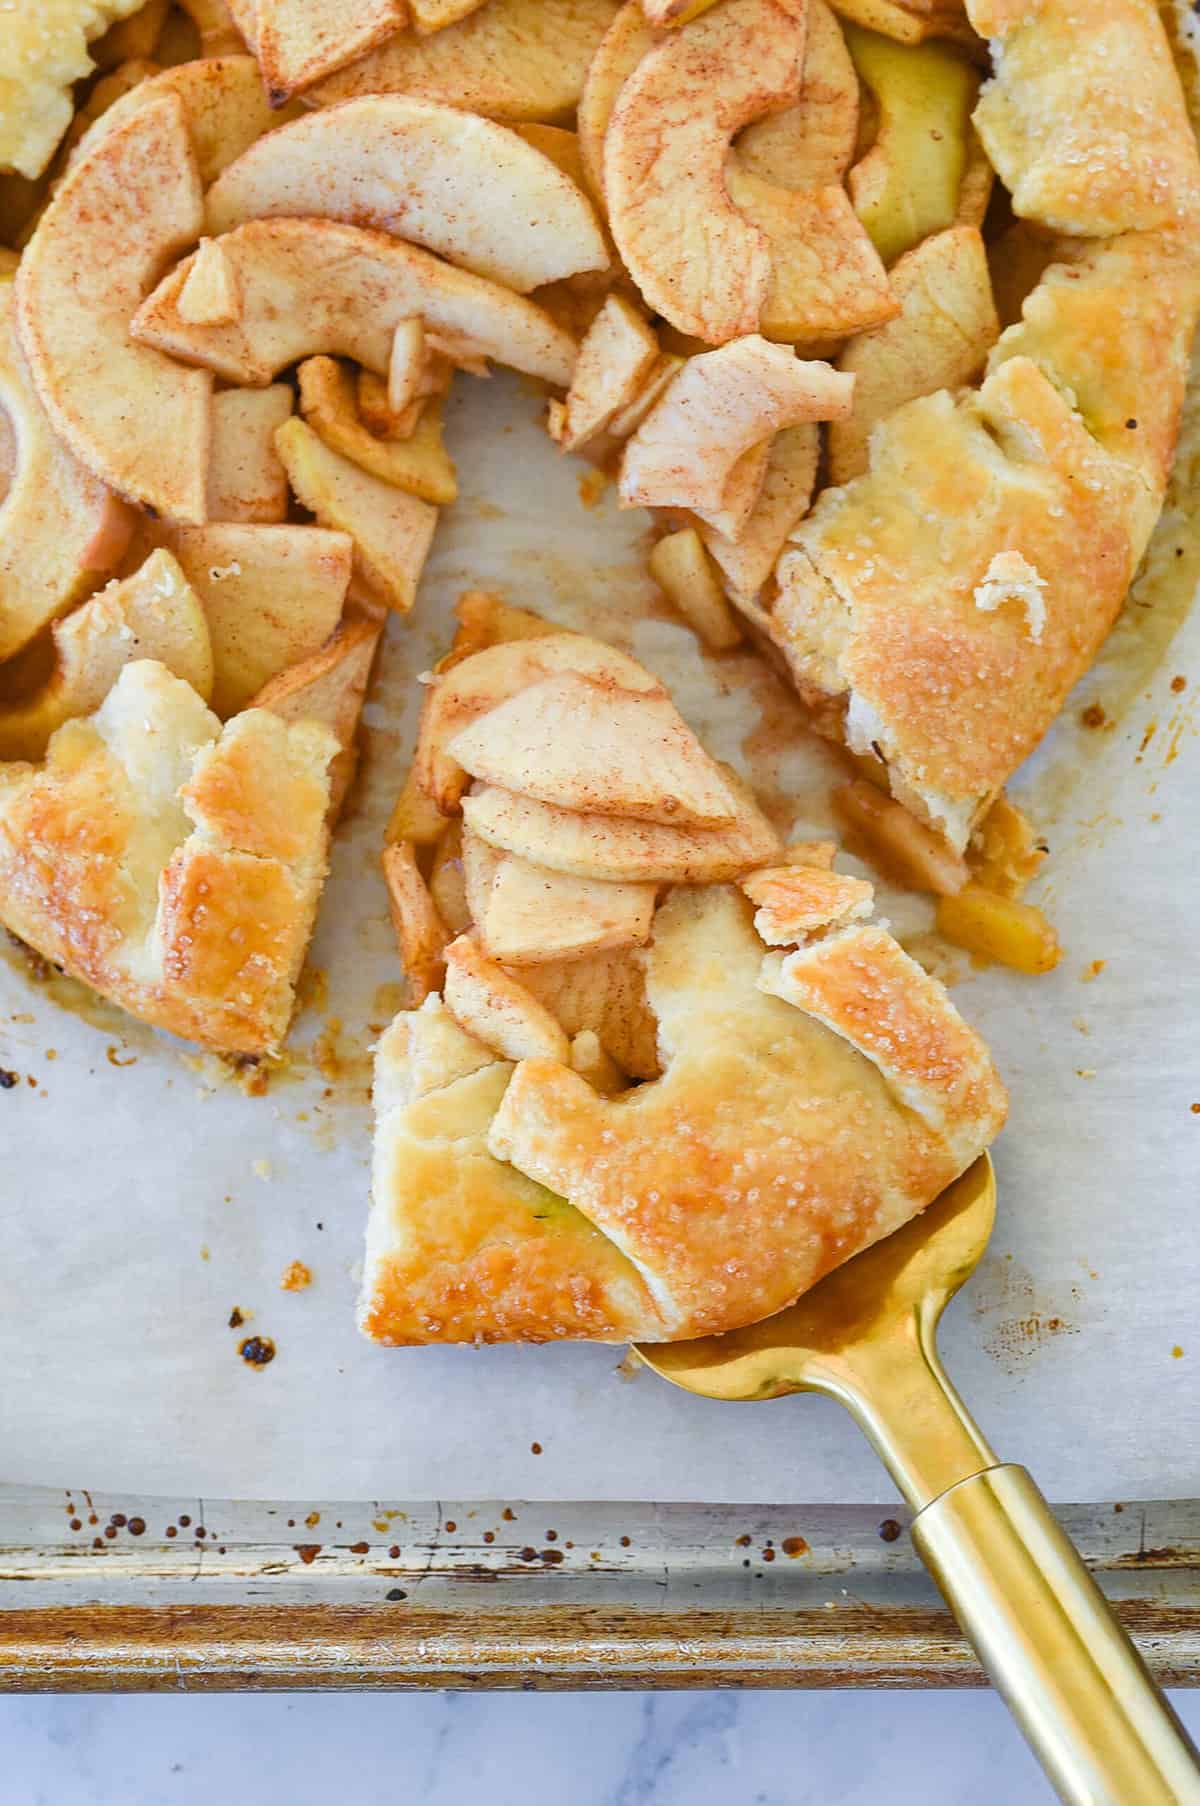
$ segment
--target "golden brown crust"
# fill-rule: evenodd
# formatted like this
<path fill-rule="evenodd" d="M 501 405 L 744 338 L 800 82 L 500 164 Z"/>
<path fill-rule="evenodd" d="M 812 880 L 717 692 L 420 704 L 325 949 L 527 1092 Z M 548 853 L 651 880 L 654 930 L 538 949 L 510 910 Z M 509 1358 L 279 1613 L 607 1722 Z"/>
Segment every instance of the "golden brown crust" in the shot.
<path fill-rule="evenodd" d="M 1021 321 L 1005 331 L 992 353 L 988 370 L 1015 356 L 1032 358 L 1078 409 L 1090 432 L 1113 456 L 1139 469 L 1152 493 L 1161 501 L 1174 453 L 1200 297 L 1200 236 L 1193 228 L 1155 232 L 1132 232 L 1090 244 L 1061 243 L 1066 260 L 1052 262 L 1023 304 Z"/>
<path fill-rule="evenodd" d="M 379 1122 L 361 1327 L 376 1341 L 665 1338 L 723 1330 L 779 1309 L 829 1269 L 921 1210 L 991 1138 L 1004 1116 L 1003 1091 L 980 1042 L 959 1020 L 944 993 L 878 929 L 819 942 L 788 1003 L 758 987 L 763 955 L 746 903 L 729 887 L 674 891 L 658 913 L 645 965 L 666 1071 L 658 1080 L 606 1097 L 564 1062 L 532 1058 L 512 1067 L 454 1028 L 439 998 L 397 1018 L 380 1048 L 376 1087 Z"/>
<path fill-rule="evenodd" d="M 1038 367 L 1025 357 L 1014 357 L 997 368 L 978 393 L 938 394 L 909 403 L 878 428 L 869 473 L 822 496 L 780 561 L 772 630 L 801 686 L 850 703 L 847 738 L 878 749 L 888 764 L 893 788 L 961 847 L 978 812 L 1041 738 L 1075 681 L 1088 668 L 1115 618 L 1158 508 L 1135 470 L 1106 453 Z M 1044 594 L 1044 621 L 1019 597 L 994 605 L 995 562 L 1016 550 Z"/>
<path fill-rule="evenodd" d="M 486 1134 L 513 1069 L 454 1026 L 439 998 L 430 998 L 421 1011 L 398 1016 L 379 1046 L 376 1071 L 377 1127 L 373 1189 L 360 1327 L 371 1339 L 388 1344 L 448 1341 L 540 1341 L 568 1337 L 617 1341 L 661 1329 L 661 1322 L 637 1270 L 578 1211 L 487 1152 Z"/>
<path fill-rule="evenodd" d="M 1200 165 L 1165 33 L 1150 0 L 973 0 L 967 10 L 976 29 L 993 39 L 995 75 L 983 92 L 975 123 L 1019 214 L 1068 237 L 1051 240 L 1020 320 L 995 345 L 979 393 L 936 393 L 888 414 L 873 433 L 869 469 L 842 488 L 827 491 L 779 559 L 771 632 L 818 730 L 884 757 L 894 795 L 960 850 L 992 797 L 1041 738 L 1110 630 L 1160 510 L 1173 451 L 1200 297 Z"/>
<path fill-rule="evenodd" d="M 151 661 L 127 665 L 96 716 L 68 723 L 52 738 L 44 766 L 8 765 L 0 783 L 0 921 L 45 956 L 148 1022 L 222 1051 L 271 1052 L 285 1033 L 325 868 L 328 766 L 337 746 L 326 730 L 310 723 L 290 727 L 263 710 L 238 716 L 225 730 L 188 686 Z"/>
<path fill-rule="evenodd" d="M 1200 166 L 1178 75 L 1154 0 L 969 0 L 967 11 L 976 31 L 993 40 L 994 78 L 984 87 L 974 120 L 992 165 L 1012 194 L 1015 213 L 1069 234 L 1101 236 L 1168 225 L 1195 216 L 1200 200 Z"/>
<path fill-rule="evenodd" d="M 939 989 L 932 1021 L 926 1022 L 919 991 L 913 1009 L 926 1035 L 923 1047 L 945 1103 L 945 1125 L 923 1122 L 888 1076 L 810 1014 L 754 989 L 762 954 L 745 905 L 733 891 L 716 889 L 675 892 L 660 913 L 648 961 L 650 1000 L 657 1006 L 667 1062 L 664 1078 L 615 1099 L 600 1098 L 580 1077 L 548 1061 L 518 1065 L 489 1134 L 491 1150 L 574 1203 L 641 1267 L 673 1336 L 708 1334 L 765 1316 L 782 1307 L 829 1269 L 923 1209 L 1000 1124 L 1004 1096 L 980 1042 L 964 1030 L 960 1051 L 971 1073 L 953 1102 L 937 1059 L 942 1013 L 958 1021 Z M 896 970 L 870 968 L 871 987 L 891 1006 Z"/>
<path fill-rule="evenodd" d="M 981 1041 L 952 1007 L 943 987 L 914 961 L 882 927 L 858 925 L 765 965 L 761 982 L 772 993 L 809 1014 L 846 1039 L 875 1065 L 896 1097 L 945 1141 L 954 1158 L 966 1165 L 978 1149 L 982 1124 L 985 1139 L 999 1130 L 1004 1116 L 1003 1094 Z"/>

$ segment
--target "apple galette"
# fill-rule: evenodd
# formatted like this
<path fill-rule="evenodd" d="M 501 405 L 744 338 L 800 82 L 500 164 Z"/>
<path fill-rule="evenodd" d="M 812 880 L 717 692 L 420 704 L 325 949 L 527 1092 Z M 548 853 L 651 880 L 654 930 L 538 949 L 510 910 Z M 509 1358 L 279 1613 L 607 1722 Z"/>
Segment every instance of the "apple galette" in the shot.
<path fill-rule="evenodd" d="M 422 800 L 441 822 L 436 842 L 394 841 L 384 857 L 400 944 L 424 1000 L 397 1016 L 380 1043 L 375 1073 L 376 1147 L 361 1313 L 363 1331 L 383 1343 L 696 1336 L 754 1320 L 781 1308 L 833 1266 L 910 1219 L 975 1158 L 1004 1121 L 1004 1092 L 984 1048 L 934 981 L 873 921 L 871 884 L 833 870 L 833 843 L 783 844 L 740 781 L 706 754 L 659 683 L 635 661 L 588 637 L 554 632 L 525 615 L 515 637 L 472 651 L 469 618 L 460 649 L 433 674 L 423 711 L 410 796 L 398 827 L 418 825 Z"/>
<path fill-rule="evenodd" d="M 1155 0 L 280 0 L 15 0 L 0 36 L 0 924 L 137 1015 L 219 1051 L 273 1055 L 284 1041 L 385 620 L 402 639 L 441 516 L 460 488 L 446 416 L 454 385 L 504 364 L 545 394 L 549 440 L 651 521 L 647 571 L 711 656 L 750 646 L 775 663 L 846 768 L 831 805 L 851 844 L 891 879 L 936 895 L 941 932 L 972 952 L 1034 974 L 1058 960 L 1055 931 L 1021 894 L 1043 855 L 1036 830 L 1002 794 L 1104 642 L 1164 506 L 1200 300 L 1200 165 L 1173 53 Z M 427 692 L 415 762 L 394 810 L 383 869 L 413 1004 L 384 1036 L 364 1327 L 379 1340 L 690 1334 L 765 1313 L 923 1206 L 995 1133 L 1004 1104 L 986 1055 L 937 987 L 870 916 L 869 886 L 832 870 L 828 845 L 784 846 L 741 777 L 710 759 L 657 677 L 605 642 L 477 594 Z"/>

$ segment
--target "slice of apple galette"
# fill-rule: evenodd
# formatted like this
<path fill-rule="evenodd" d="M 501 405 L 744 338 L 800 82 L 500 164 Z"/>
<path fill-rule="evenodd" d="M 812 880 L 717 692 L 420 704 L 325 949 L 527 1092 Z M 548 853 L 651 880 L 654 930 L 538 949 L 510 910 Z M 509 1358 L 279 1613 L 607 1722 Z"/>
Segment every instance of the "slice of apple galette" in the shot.
<path fill-rule="evenodd" d="M 508 610 L 494 630 L 521 634 L 475 650 L 468 620 L 459 647 L 431 677 L 411 782 L 395 825 L 421 838 L 394 841 L 384 856 L 400 943 L 423 1000 L 397 1016 L 377 1049 L 374 1182 L 360 1320 L 366 1335 L 383 1343 L 680 1337 L 719 1331 L 777 1311 L 833 1267 L 918 1213 L 982 1150 L 1004 1121 L 1005 1095 L 983 1046 L 933 980 L 871 918 L 871 885 L 833 871 L 831 843 L 784 845 L 739 778 L 708 756 L 651 673 L 615 649 Z"/>

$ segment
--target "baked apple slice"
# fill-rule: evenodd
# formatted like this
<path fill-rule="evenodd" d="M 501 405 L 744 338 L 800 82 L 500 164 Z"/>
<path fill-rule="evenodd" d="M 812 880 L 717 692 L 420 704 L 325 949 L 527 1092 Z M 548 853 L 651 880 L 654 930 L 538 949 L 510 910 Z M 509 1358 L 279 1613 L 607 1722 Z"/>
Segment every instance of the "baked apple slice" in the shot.
<path fill-rule="evenodd" d="M 551 433 L 563 450 L 576 450 L 603 431 L 641 393 L 659 357 L 658 340 L 642 314 L 622 295 L 609 295 L 584 337 L 564 403 L 551 403 L 549 422 Z"/>
<path fill-rule="evenodd" d="M 739 212 L 730 198 L 723 171 L 734 135 L 757 118 L 795 102 L 800 89 L 805 47 L 805 0 L 724 0 L 723 4 L 669 33 L 639 61 L 620 89 L 604 139 L 604 189 L 612 232 L 624 263 L 651 308 L 684 333 L 717 345 L 758 328 L 772 265 L 766 235 Z"/>
<path fill-rule="evenodd" d="M 52 672 L 31 695 L 0 703 L 0 759 L 39 760 L 52 734 L 68 719 L 90 715 L 101 705 L 126 665 L 138 659 L 154 659 L 191 686 L 204 702 L 211 698 L 214 672 L 211 639 L 203 607 L 172 554 L 162 549 L 154 551 L 134 575 L 114 582 L 51 628 L 54 662 Z"/>
<path fill-rule="evenodd" d="M 203 605 L 212 641 L 215 671 L 211 707 L 224 719 L 245 708 L 270 679 L 318 651 L 339 624 L 351 576 L 352 546 L 347 535 L 309 526 L 212 523 L 203 527 L 157 528 Z"/>
<path fill-rule="evenodd" d="M 368 95 L 302 118 L 261 139 L 223 173 L 205 198 L 209 232 L 221 234 L 249 219 L 271 216 L 320 216 L 376 228 L 422 245 L 457 265 L 521 293 L 582 271 L 605 269 L 610 259 L 590 201 L 553 161 L 514 132 L 490 120 L 406 95 Z"/>
<path fill-rule="evenodd" d="M 89 154 L 104 136 L 125 123 L 136 111 L 169 93 L 181 102 L 202 187 L 207 188 L 258 139 L 293 116 L 296 109 L 273 110 L 264 94 L 260 71 L 253 57 L 237 54 L 206 57 L 154 73 L 115 100 L 90 127 L 72 157 Z"/>
<path fill-rule="evenodd" d="M 472 914 L 484 952 L 502 964 L 524 968 L 642 945 L 649 938 L 657 889 L 654 884 L 616 884 L 569 876 L 478 844 L 491 856 L 493 872 L 477 903 L 471 902 Z M 464 852 L 474 838 L 464 834 Z"/>
<path fill-rule="evenodd" d="M 404 0 L 341 0 L 332 10 L 325 0 L 253 0 L 254 47 L 272 105 L 279 105 L 368 52 L 407 23 Z"/>
<path fill-rule="evenodd" d="M 957 216 L 967 155 L 971 111 L 979 86 L 979 74 L 961 53 L 941 43 L 903 44 L 847 24 L 846 41 L 861 79 L 874 98 L 879 124 L 873 145 L 849 173 L 848 184 L 854 208 L 887 266 L 927 236 L 951 226 Z"/>
<path fill-rule="evenodd" d="M 539 634 L 520 638 L 505 637 L 498 644 L 486 645 L 465 659 L 443 662 L 428 685 L 420 721 L 414 765 L 419 786 L 445 815 L 454 814 L 469 780 L 466 770 L 449 751 L 451 741 L 478 719 L 523 690 L 553 674 L 568 670 L 652 697 L 665 694 L 660 683 L 631 658 L 588 636 L 556 632 L 546 623 Z"/>
<path fill-rule="evenodd" d="M 331 448 L 303 421 L 293 416 L 276 434 L 276 447 L 297 497 L 323 525 L 349 536 L 354 548 L 354 568 L 374 596 L 401 614 L 411 610 L 436 525 L 438 511 L 428 503 L 385 482 Z"/>
<path fill-rule="evenodd" d="M 434 504 L 449 504 L 457 498 L 457 481 L 454 463 L 445 449 L 442 437 L 442 407 L 439 399 L 424 406 L 411 434 L 401 438 L 379 438 L 369 431 L 359 416 L 355 382 L 348 369 L 331 357 L 308 358 L 299 368 L 301 413 L 328 447 L 380 480 Z"/>
<path fill-rule="evenodd" d="M 449 742 L 446 753 L 477 779 L 561 808 L 599 815 L 619 815 L 672 826 L 727 827 L 735 821 L 739 805 L 722 776 L 666 695 L 621 689 L 608 680 L 568 670 L 529 685 L 483 715 Z"/>
<path fill-rule="evenodd" d="M 4 475 L 0 482 L 0 662 L 12 656 L 119 564 L 132 532 L 133 514 L 58 438 L 43 408 L 18 341 L 11 275 L 0 273 L 0 422 L 4 422 Z"/>
<path fill-rule="evenodd" d="M 752 604 L 768 582 L 790 533 L 809 509 L 815 485 L 820 451 L 820 429 L 814 424 L 785 428 L 772 438 L 762 483 L 751 512 L 735 536 L 722 533 L 701 521 L 699 531 L 706 550 L 722 571 L 728 594 L 739 604 Z"/>
<path fill-rule="evenodd" d="M 999 332 L 985 248 L 978 230 L 969 226 L 956 226 L 930 236 L 901 257 L 890 273 L 890 283 L 901 309 L 899 317 L 850 342 L 838 360 L 838 368 L 855 375 L 854 408 L 849 418 L 830 423 L 828 434 L 830 481 L 842 484 L 867 469 L 869 437 L 875 425 L 910 400 L 942 388 L 954 390 L 977 377 Z"/>
<path fill-rule="evenodd" d="M 399 92 L 503 121 L 564 122 L 574 113 L 590 59 L 617 11 L 618 0 L 489 0 L 467 16 L 429 36 L 412 30 L 397 33 L 380 47 L 320 85 L 312 96 L 322 105 L 367 93 Z"/>
<path fill-rule="evenodd" d="M 655 882 L 724 882 L 774 857 L 780 848 L 776 834 L 755 806 L 746 800 L 733 827 L 708 830 L 669 827 L 632 818 L 580 814 L 486 785 L 463 798 L 463 816 L 468 827 L 494 847 L 573 876 L 623 884 Z"/>
<path fill-rule="evenodd" d="M 288 503 L 287 477 L 273 444 L 276 431 L 292 413 L 294 396 L 291 387 L 284 382 L 264 389 L 226 389 L 213 396 L 212 437 L 207 486 L 207 518 L 210 523 L 234 521 L 276 525 L 286 519 Z"/>
<path fill-rule="evenodd" d="M 396 326 L 417 315 L 424 320 L 427 341 L 456 358 L 489 358 L 566 388 L 575 361 L 576 345 L 538 306 L 504 288 L 452 266 L 424 250 L 384 234 L 325 218 L 251 220 L 216 239 L 238 280 L 242 300 L 239 320 L 224 326 L 193 326 L 180 316 L 178 301 L 194 262 L 189 257 L 165 277 L 137 311 L 131 328 L 136 343 L 206 367 L 233 383 L 264 386 L 286 366 L 318 352 L 349 356 L 382 376 L 388 372 Z"/>
<path fill-rule="evenodd" d="M 357 728 L 381 634 L 381 621 L 350 610 L 324 645 L 268 681 L 247 706 L 267 709 L 289 722 L 314 721 L 330 729 L 341 749 L 330 765 L 330 816 L 336 819 L 357 765 Z"/>
<path fill-rule="evenodd" d="M 623 506 L 681 507 L 709 513 L 727 503 L 730 480 L 740 460 L 779 430 L 804 422 L 845 417 L 852 407 L 853 379 L 823 363 L 798 359 L 790 348 L 750 334 L 716 350 L 690 358 L 628 442 L 621 463 L 619 494 Z M 749 496 L 748 515 L 758 490 Z"/>
<path fill-rule="evenodd" d="M 135 112 L 74 164 L 42 217 L 25 253 L 16 281 L 19 332 L 38 392 L 52 423 L 81 462 L 118 492 L 173 520 L 203 522 L 210 435 L 211 377 L 130 336 L 130 319 L 163 265 L 199 235 L 202 222 L 201 192 L 181 101 L 166 94 Z"/>

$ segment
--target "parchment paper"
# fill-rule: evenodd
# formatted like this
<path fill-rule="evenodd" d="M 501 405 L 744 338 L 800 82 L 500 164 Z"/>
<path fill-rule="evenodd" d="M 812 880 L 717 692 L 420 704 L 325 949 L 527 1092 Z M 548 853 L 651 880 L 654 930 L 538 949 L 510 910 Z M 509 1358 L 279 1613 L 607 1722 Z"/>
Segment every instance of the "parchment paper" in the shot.
<path fill-rule="evenodd" d="M 560 621 L 614 638 L 663 674 L 709 746 L 746 769 L 784 819 L 821 828 L 836 761 L 802 732 L 786 693 L 749 655 L 704 661 L 691 636 L 656 604 L 641 568 L 642 515 L 580 505 L 585 465 L 556 456 L 537 423 L 540 403 L 528 385 L 461 380 L 450 426 L 464 497 L 443 519 L 415 619 L 393 624 L 370 707 L 363 778 L 339 834 L 291 1053 L 263 1096 L 247 1096 L 224 1065 L 142 1027 L 6 946 L 0 965 L 0 1065 L 21 1075 L 0 1097 L 0 1478 L 13 1482 L 227 1496 L 873 1501 L 891 1489 L 847 1418 L 816 1399 L 722 1408 L 618 1371 L 622 1350 L 591 1346 L 383 1351 L 361 1342 L 352 1324 L 369 1161 L 369 1046 L 403 998 L 375 855 L 412 739 L 414 677 L 445 649 L 449 606 L 463 586 L 490 585 Z M 1002 1207 L 992 1250 L 943 1332 L 948 1363 L 1002 1455 L 1027 1461 L 1057 1499 L 1200 1493 L 1200 1094 L 1196 788 L 1200 759 L 1190 709 L 1200 669 L 1200 616 L 1174 635 L 1200 567 L 1169 518 L 1155 548 L 1168 583 L 1138 593 L 1101 664 L 1016 788 L 1053 846 L 1041 894 L 1067 946 L 1060 969 L 1042 980 L 983 970 L 927 940 L 927 904 L 888 892 L 883 913 L 953 983 L 956 1002 L 987 1033 L 1012 1092 L 1012 1121 L 998 1149 Z M 237 1353 L 247 1333 L 274 1338 L 277 1358 L 254 1370 Z M 284 1293 L 279 1278 L 293 1259 L 312 1269 L 310 1289 Z M 1097 701 L 1105 724 L 1084 728 L 1079 713 Z"/>

